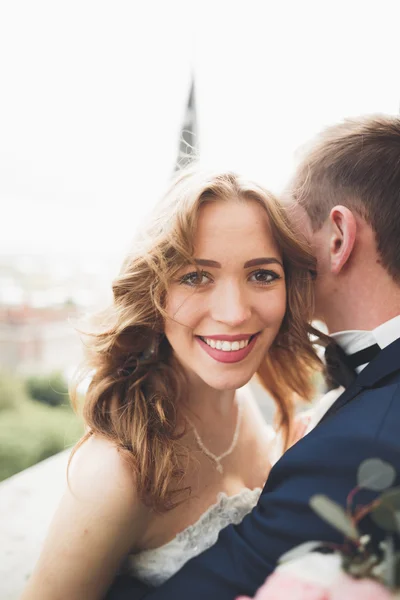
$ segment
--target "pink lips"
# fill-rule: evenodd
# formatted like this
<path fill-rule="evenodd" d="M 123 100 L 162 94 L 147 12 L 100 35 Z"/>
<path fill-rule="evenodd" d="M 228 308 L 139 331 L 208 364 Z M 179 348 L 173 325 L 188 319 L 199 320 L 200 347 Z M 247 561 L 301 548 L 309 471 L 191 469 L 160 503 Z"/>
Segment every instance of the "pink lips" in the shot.
<path fill-rule="evenodd" d="M 241 349 L 234 351 L 229 351 L 229 352 L 212 348 L 205 342 L 201 338 L 196 336 L 196 339 L 201 346 L 211 357 L 219 362 L 226 363 L 235 363 L 243 360 L 252 350 L 260 333 L 256 333 L 247 346 Z M 222 335 L 217 336 L 207 336 L 208 339 L 217 339 L 223 341 L 239 341 L 244 339 L 248 339 L 251 335 L 238 335 L 234 336 Z"/>

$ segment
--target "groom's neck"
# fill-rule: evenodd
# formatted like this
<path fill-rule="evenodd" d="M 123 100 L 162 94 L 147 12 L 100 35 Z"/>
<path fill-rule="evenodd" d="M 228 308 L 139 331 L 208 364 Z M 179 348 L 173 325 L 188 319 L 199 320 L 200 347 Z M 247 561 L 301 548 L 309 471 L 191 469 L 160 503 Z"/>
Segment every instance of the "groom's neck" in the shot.
<path fill-rule="evenodd" d="M 337 276 L 330 273 L 320 287 L 324 292 L 323 296 L 317 298 L 318 317 L 325 323 L 330 333 L 351 330 L 371 330 L 400 314 L 400 284 L 396 282 L 386 269 L 375 260 L 364 261 L 355 257 L 350 265 Z"/>
<path fill-rule="evenodd" d="M 377 303 L 371 302 L 370 298 L 362 297 L 352 300 L 339 302 L 339 297 L 324 313 L 323 320 L 330 334 L 336 333 L 340 331 L 357 330 L 368 331 L 372 330 L 400 314 L 400 292 L 398 297 L 387 297 L 384 293 Z"/>

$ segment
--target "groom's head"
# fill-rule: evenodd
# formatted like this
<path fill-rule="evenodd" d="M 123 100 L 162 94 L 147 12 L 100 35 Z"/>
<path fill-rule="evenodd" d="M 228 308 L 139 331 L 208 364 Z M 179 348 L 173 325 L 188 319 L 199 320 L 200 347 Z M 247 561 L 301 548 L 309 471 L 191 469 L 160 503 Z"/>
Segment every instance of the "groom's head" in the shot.
<path fill-rule="evenodd" d="M 382 313 L 377 310 L 378 286 L 380 290 L 381 303 L 386 301 L 393 304 L 390 313 L 399 309 L 395 307 L 400 289 L 400 118 L 379 115 L 346 121 L 323 132 L 304 155 L 289 188 L 290 198 L 296 222 L 301 223 L 303 230 L 309 237 L 317 258 L 316 299 L 316 316 L 325 320 L 331 330 L 342 328 L 365 329 L 366 313 L 370 312 L 369 323 L 382 321 Z"/>

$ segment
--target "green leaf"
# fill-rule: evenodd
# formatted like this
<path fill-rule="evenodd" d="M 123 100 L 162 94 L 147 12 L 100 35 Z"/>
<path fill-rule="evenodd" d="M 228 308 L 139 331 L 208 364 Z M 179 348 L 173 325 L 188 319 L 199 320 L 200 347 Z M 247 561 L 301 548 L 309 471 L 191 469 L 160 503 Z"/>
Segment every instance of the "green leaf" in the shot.
<path fill-rule="evenodd" d="M 400 487 L 394 487 L 387 491 L 382 494 L 379 499 L 381 504 L 383 504 L 394 511 L 400 511 Z"/>
<path fill-rule="evenodd" d="M 398 524 L 396 518 L 396 513 L 386 506 L 384 505 L 378 505 L 371 513 L 371 518 L 377 525 L 383 529 L 388 532 L 396 532 L 398 529 Z"/>
<path fill-rule="evenodd" d="M 307 541 L 292 549 L 288 551 L 281 556 L 278 561 L 280 563 L 287 562 L 300 557 L 311 552 L 317 548 L 323 546 L 323 542 L 319 541 Z"/>
<path fill-rule="evenodd" d="M 395 480 L 396 476 L 396 472 L 392 465 L 380 459 L 375 458 L 363 461 L 359 467 L 357 476 L 358 480 L 358 486 L 375 491 L 381 491 L 391 486 Z"/>
<path fill-rule="evenodd" d="M 331 525 L 343 533 L 346 537 L 358 542 L 360 534 L 357 528 L 348 516 L 343 508 L 338 504 L 324 495 L 313 495 L 310 500 L 310 505 L 319 516 Z"/>
<path fill-rule="evenodd" d="M 379 504 L 371 512 L 371 518 L 375 523 L 386 531 L 393 532 L 400 532 L 400 487 L 396 487 L 391 489 L 384 493 L 382 495 L 379 499 Z"/>

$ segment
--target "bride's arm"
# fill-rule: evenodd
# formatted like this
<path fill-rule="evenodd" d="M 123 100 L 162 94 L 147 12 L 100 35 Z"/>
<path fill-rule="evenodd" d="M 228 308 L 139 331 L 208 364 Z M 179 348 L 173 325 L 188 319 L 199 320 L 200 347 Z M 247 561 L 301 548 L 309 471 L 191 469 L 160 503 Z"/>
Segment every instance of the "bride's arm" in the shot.
<path fill-rule="evenodd" d="M 148 510 L 139 501 L 131 468 L 111 443 L 93 437 L 83 444 L 72 460 L 69 477 L 69 484 L 54 517 L 38 563 L 21 598 L 23 600 L 94 600 L 103 598 L 117 572 L 122 560 L 130 551 L 134 542 L 142 536 L 148 517 Z"/>

